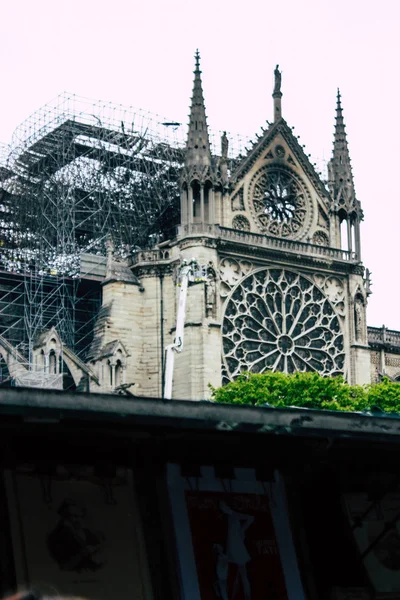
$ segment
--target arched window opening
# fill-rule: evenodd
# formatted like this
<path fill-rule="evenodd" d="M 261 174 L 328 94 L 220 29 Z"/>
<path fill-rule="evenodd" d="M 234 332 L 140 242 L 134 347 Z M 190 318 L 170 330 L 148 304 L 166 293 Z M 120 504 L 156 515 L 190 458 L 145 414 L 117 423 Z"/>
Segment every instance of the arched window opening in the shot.
<path fill-rule="evenodd" d="M 122 365 L 120 360 L 119 359 L 116 363 L 115 370 L 115 386 L 116 388 L 123 384 L 122 377 Z"/>
<path fill-rule="evenodd" d="M 54 350 L 51 350 L 49 354 L 49 373 L 52 374 L 56 374 L 57 372 L 57 358 Z"/>
<path fill-rule="evenodd" d="M 355 225 L 355 221 L 356 220 L 352 219 L 351 226 L 351 231 L 352 247 L 352 251 L 355 252 L 356 250 L 356 242 Z"/>
<path fill-rule="evenodd" d="M 210 223 L 210 206 L 211 190 L 212 186 L 210 182 L 206 182 L 205 186 L 204 187 L 204 219 L 206 223 Z"/>
<path fill-rule="evenodd" d="M 197 221 L 200 216 L 200 186 L 199 182 L 195 181 L 192 183 L 193 199 L 193 218 Z"/>
<path fill-rule="evenodd" d="M 40 369 L 46 370 L 45 369 L 46 365 L 45 360 L 45 354 L 43 348 L 40 352 Z"/>
<path fill-rule="evenodd" d="M 348 224 L 346 219 L 345 219 L 341 221 L 340 228 L 341 249 L 346 251 L 349 249 L 348 244 Z"/>

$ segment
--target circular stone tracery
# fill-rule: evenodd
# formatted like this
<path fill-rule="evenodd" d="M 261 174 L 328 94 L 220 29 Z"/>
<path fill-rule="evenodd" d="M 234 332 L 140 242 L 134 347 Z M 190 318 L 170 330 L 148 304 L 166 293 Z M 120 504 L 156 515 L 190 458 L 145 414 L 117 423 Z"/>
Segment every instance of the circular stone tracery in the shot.
<path fill-rule="evenodd" d="M 277 269 L 264 269 L 248 276 L 235 288 L 227 304 L 223 324 L 223 342 L 224 360 L 228 379 L 233 379 L 243 371 L 262 372 L 269 370 L 291 373 L 298 371 L 316 371 L 323 375 L 337 375 L 343 373 L 344 359 L 344 343 L 337 314 L 332 305 L 315 284 L 303 276 L 287 270 Z"/>
<path fill-rule="evenodd" d="M 276 167 L 265 167 L 256 173 L 250 185 L 250 206 L 257 225 L 262 232 L 268 235 L 296 238 L 309 227 L 310 222 L 309 218 L 312 206 L 309 194 L 299 177 L 288 168 Z"/>

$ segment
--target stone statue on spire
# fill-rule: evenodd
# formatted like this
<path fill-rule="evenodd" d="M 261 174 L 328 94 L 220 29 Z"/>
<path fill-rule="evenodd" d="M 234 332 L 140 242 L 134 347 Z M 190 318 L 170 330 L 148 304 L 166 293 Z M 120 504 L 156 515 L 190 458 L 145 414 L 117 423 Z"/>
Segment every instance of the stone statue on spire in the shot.
<path fill-rule="evenodd" d="M 227 136 L 226 131 L 224 131 L 221 137 L 221 157 L 225 159 L 226 159 L 228 155 L 228 151 L 229 143 Z"/>
<path fill-rule="evenodd" d="M 273 93 L 280 93 L 281 91 L 281 79 L 282 75 L 280 71 L 279 70 L 279 65 L 276 65 L 276 67 L 274 71 L 275 81 L 274 89 Z"/>

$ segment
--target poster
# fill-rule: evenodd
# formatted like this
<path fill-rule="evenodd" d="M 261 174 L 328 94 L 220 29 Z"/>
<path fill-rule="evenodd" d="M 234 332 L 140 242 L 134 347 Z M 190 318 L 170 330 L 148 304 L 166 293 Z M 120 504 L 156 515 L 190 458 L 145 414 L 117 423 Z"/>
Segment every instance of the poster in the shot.
<path fill-rule="evenodd" d="M 98 600 L 113 600 L 117 598 L 146 598 L 146 575 L 147 571 L 140 528 L 131 485 L 131 472 L 126 469 L 118 469 L 112 479 L 102 479 L 95 476 L 91 467 L 58 467 L 56 473 L 50 477 L 36 472 L 35 468 L 6 473 L 6 484 L 18 585 L 22 587 L 35 587 L 39 589 L 54 590 L 59 594 L 81 596 Z"/>
<path fill-rule="evenodd" d="M 213 600 L 217 598 L 224 600 L 264 600 L 271 599 L 288 600 L 283 572 L 268 497 L 264 495 L 214 492 L 186 491 L 185 494 L 200 590 L 202 600 Z"/>
<path fill-rule="evenodd" d="M 273 482 L 256 481 L 253 469 L 235 469 L 236 477 L 228 481 L 216 478 L 213 467 L 202 467 L 202 477 L 182 477 L 178 465 L 168 465 L 168 483 L 174 522 L 181 578 L 182 598 L 188 600 L 304 600 L 304 595 L 298 569 L 287 512 L 284 484 L 277 473 Z"/>
<path fill-rule="evenodd" d="M 355 541 L 369 578 L 378 598 L 400 598 L 400 493 L 392 492 L 384 495 L 376 501 L 371 499 L 367 493 L 348 493 L 343 495 L 343 503 Z"/>

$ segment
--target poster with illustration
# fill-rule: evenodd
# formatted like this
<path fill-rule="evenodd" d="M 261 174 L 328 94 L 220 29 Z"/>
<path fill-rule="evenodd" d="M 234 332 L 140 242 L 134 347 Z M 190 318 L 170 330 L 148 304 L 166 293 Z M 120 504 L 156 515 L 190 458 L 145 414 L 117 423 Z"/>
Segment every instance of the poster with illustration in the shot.
<path fill-rule="evenodd" d="M 343 495 L 343 503 L 354 538 L 371 583 L 376 593 L 376 598 L 400 598 L 400 492 L 391 492 L 383 495 L 378 499 L 373 499 L 366 493 L 348 493 Z"/>
<path fill-rule="evenodd" d="M 253 470 L 239 469 L 235 480 L 223 481 L 215 477 L 212 468 L 205 468 L 203 477 L 196 478 L 180 477 L 178 465 L 169 465 L 169 486 L 182 579 L 182 597 L 186 600 L 299 600 L 304 599 L 287 513 L 283 484 L 278 475 L 275 482 L 263 483 L 255 480 Z"/>
<path fill-rule="evenodd" d="M 264 495 L 190 491 L 186 491 L 185 494 L 200 589 L 202 600 L 213 600 L 218 597 L 222 600 L 265 600 L 269 599 L 284 600 L 288 599 L 284 578 L 268 497 Z"/>
<path fill-rule="evenodd" d="M 58 466 L 57 471 L 50 476 L 39 472 L 33 466 L 6 475 L 6 482 L 15 562 L 18 585 L 22 587 L 36 587 L 45 591 L 105 600 L 127 597 L 143 598 L 146 576 L 145 563 L 141 561 L 142 547 L 140 528 L 131 485 L 131 473 L 126 469 L 117 469 L 114 476 L 106 479 L 97 477 L 92 468 Z"/>

